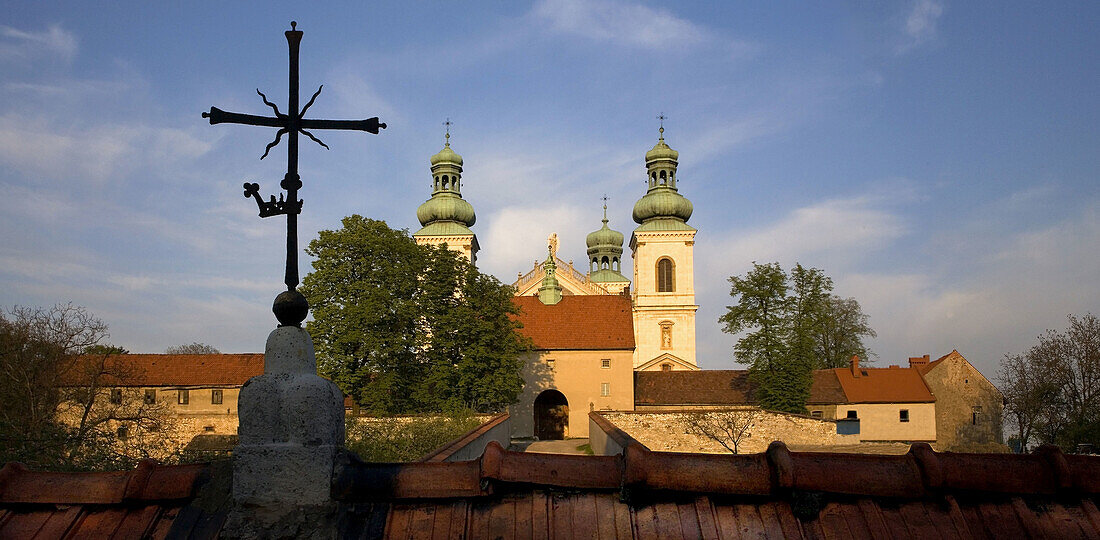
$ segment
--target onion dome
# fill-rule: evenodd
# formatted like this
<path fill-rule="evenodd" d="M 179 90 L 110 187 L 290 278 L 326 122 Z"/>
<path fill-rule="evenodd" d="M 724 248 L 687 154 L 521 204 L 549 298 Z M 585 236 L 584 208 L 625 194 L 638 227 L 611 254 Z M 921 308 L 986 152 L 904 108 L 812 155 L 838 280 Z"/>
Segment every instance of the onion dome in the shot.
<path fill-rule="evenodd" d="M 586 240 L 589 265 L 589 279 L 595 282 L 602 283 L 616 282 L 617 283 L 630 281 L 621 274 L 621 259 L 623 252 L 624 235 L 608 227 L 607 207 L 604 203 L 604 214 L 601 228 L 587 235 Z"/>
<path fill-rule="evenodd" d="M 437 165 L 447 163 L 456 165 L 460 167 L 463 163 L 462 157 L 450 148 L 448 140 L 442 150 L 430 158 L 430 162 L 433 168 Z"/>
<path fill-rule="evenodd" d="M 423 228 L 414 235 L 450 235 L 473 234 L 468 228 L 476 222 L 474 209 L 470 203 L 461 198 L 462 157 L 450 148 L 448 131 L 443 149 L 430 158 L 433 186 L 432 197 L 420 205 L 417 211 L 417 217 Z"/>
<path fill-rule="evenodd" d="M 624 240 L 624 234 L 608 227 L 608 220 L 606 216 L 606 204 L 604 207 L 604 217 L 602 221 L 603 225 L 599 230 L 589 233 L 586 237 L 586 244 L 589 250 L 607 247 L 612 248 L 618 248 L 619 253 L 621 253 Z"/>
<path fill-rule="evenodd" d="M 474 210 L 471 204 L 463 199 L 459 195 L 452 193 L 438 193 L 420 205 L 417 211 L 417 218 L 423 227 L 438 221 L 453 221 L 470 228 L 475 222 L 476 218 Z"/>
<path fill-rule="evenodd" d="M 647 178 L 648 188 L 647 192 L 634 206 L 632 215 L 635 222 L 640 224 L 655 220 L 671 220 L 683 223 L 689 219 L 693 211 L 693 206 L 690 201 L 678 193 L 676 174 L 678 152 L 670 148 L 665 142 L 663 136 L 664 127 L 661 127 L 659 141 L 646 155 Z"/>

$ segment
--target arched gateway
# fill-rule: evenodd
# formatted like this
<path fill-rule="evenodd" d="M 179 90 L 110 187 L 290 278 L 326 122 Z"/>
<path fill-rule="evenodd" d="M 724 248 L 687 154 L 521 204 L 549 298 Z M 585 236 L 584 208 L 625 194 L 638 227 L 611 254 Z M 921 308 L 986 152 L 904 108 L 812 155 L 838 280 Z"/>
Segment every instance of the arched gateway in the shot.
<path fill-rule="evenodd" d="M 538 439 L 542 440 L 565 439 L 568 422 L 568 403 L 565 395 L 556 390 L 546 390 L 539 394 L 534 401 L 534 418 L 535 434 Z"/>

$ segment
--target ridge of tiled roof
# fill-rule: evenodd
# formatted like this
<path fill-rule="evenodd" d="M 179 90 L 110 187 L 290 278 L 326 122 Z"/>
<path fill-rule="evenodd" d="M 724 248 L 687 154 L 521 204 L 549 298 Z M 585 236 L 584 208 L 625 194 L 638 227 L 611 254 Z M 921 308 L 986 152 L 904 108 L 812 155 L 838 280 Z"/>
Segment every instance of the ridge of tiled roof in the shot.
<path fill-rule="evenodd" d="M 935 400 L 922 376 L 921 372 L 915 368 L 893 366 L 886 368 L 874 368 L 866 367 L 858 368 L 861 373 L 859 377 L 855 377 L 850 368 L 836 368 L 832 369 L 849 403 L 913 403 L 934 402 Z"/>
<path fill-rule="evenodd" d="M 516 318 L 524 325 L 519 331 L 533 340 L 536 349 L 545 350 L 625 350 L 635 348 L 632 307 L 630 298 L 620 295 L 570 295 L 563 297 L 557 304 L 545 305 L 535 296 L 517 296 L 512 299 L 522 312 Z"/>
<path fill-rule="evenodd" d="M 264 353 L 214 354 L 134 354 L 112 355 L 106 358 L 109 373 L 116 373 L 122 375 L 115 380 L 106 381 L 110 385 L 143 387 L 162 386 L 242 386 L 249 378 L 264 374 Z M 78 362 L 97 361 L 95 356 L 78 357 Z M 79 367 L 73 373 L 80 373 Z"/>
<path fill-rule="evenodd" d="M 333 494 L 340 501 L 402 500 L 492 496 L 497 490 L 519 485 L 572 489 L 650 491 L 715 495 L 774 496 L 792 489 L 836 495 L 915 499 L 955 492 L 1017 495 L 1100 494 L 1100 457 L 1063 454 L 1057 447 L 1047 446 L 1032 454 L 967 454 L 934 451 L 928 443 L 914 443 L 905 455 L 792 452 L 778 440 L 761 454 L 699 454 L 650 451 L 640 444 L 629 444 L 623 454 L 612 456 L 557 455 L 505 451 L 496 441 L 489 444 L 480 459 L 460 462 L 389 464 L 367 463 L 355 460 L 344 467 L 334 483 Z"/>
<path fill-rule="evenodd" d="M 863 455 L 791 452 L 779 441 L 759 455 L 655 453 L 638 444 L 628 444 L 620 456 L 594 456 L 512 453 L 493 441 L 479 459 L 473 461 L 393 464 L 365 463 L 353 458 L 341 465 L 333 486 L 341 537 L 432 538 L 439 537 L 583 537 L 656 538 L 749 536 L 786 537 L 1095 537 L 1100 534 L 1100 513 L 1094 501 L 1100 492 L 1100 457 L 1063 454 L 1057 447 L 1044 447 L 1028 455 L 939 453 L 923 442 L 914 444 L 906 455 Z M 55 538 L 82 536 L 215 538 L 225 520 L 228 497 L 227 466 L 196 465 L 166 466 L 144 463 L 135 471 L 115 473 L 39 473 L 10 464 L 0 471 L 0 537 Z"/>

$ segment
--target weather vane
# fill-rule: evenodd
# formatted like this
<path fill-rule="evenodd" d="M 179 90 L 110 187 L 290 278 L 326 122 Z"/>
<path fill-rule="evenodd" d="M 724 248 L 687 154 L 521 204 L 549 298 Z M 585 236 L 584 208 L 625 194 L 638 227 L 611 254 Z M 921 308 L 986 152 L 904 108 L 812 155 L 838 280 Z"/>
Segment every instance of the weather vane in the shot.
<path fill-rule="evenodd" d="M 267 202 L 259 195 L 259 185 L 255 183 L 244 183 L 244 197 L 255 197 L 261 218 L 285 214 L 287 218 L 287 252 L 285 278 L 287 290 L 276 297 L 272 310 L 282 326 L 299 326 L 308 313 L 308 302 L 296 288 L 299 283 L 297 233 L 297 215 L 301 212 L 303 201 L 298 199 L 298 190 L 303 186 L 298 171 L 298 133 L 303 134 L 327 149 L 326 145 L 306 129 L 350 130 L 363 131 L 375 134 L 388 126 L 376 117 L 363 120 L 331 120 L 307 119 L 303 117 L 320 93 L 323 86 L 319 87 L 307 104 L 299 111 L 299 48 L 303 32 L 296 30 L 296 21 L 291 21 L 291 30 L 285 32 L 289 50 L 289 86 L 288 109 L 285 114 L 258 89 L 258 93 L 264 103 L 274 111 L 274 117 L 259 116 L 229 112 L 212 107 L 209 112 L 202 113 L 202 118 L 209 118 L 210 124 L 229 123 L 279 128 L 273 141 L 269 143 L 260 159 L 264 159 L 273 147 L 279 144 L 283 135 L 288 135 L 288 163 L 287 172 L 280 185 L 286 192 L 286 197 L 280 192 L 278 201 L 273 194 Z"/>

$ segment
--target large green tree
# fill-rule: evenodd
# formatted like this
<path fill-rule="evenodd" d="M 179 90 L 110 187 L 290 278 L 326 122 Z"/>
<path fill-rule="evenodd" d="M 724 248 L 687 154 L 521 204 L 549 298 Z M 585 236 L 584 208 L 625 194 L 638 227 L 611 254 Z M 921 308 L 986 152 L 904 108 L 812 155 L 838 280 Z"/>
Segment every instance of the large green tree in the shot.
<path fill-rule="evenodd" d="M 405 230 L 392 230 L 386 223 L 353 215 L 344 219 L 340 230 L 321 231 L 305 251 L 314 257 L 313 271 L 303 279 L 301 290 L 311 303 L 313 318 L 306 325 L 315 341 L 320 373 L 329 377 L 368 411 L 381 414 L 448 411 L 466 408 L 482 411 L 498 411 L 516 400 L 522 387 L 520 354 L 530 346 L 518 331 L 511 288 L 482 273 L 461 256 L 443 247 L 418 246 Z"/>
<path fill-rule="evenodd" d="M 863 343 L 863 336 L 875 336 L 855 299 L 842 299 L 832 294 L 832 280 L 821 270 L 796 264 L 788 274 L 777 263 L 755 264 L 747 275 L 730 277 L 731 295 L 736 301 L 720 319 L 727 333 L 742 335 L 735 346 L 735 352 L 738 360 L 749 365 L 752 379 L 757 389 L 757 398 L 764 409 L 803 413 L 812 381 L 812 369 L 841 366 L 854 353 L 865 357 L 870 353 Z"/>

